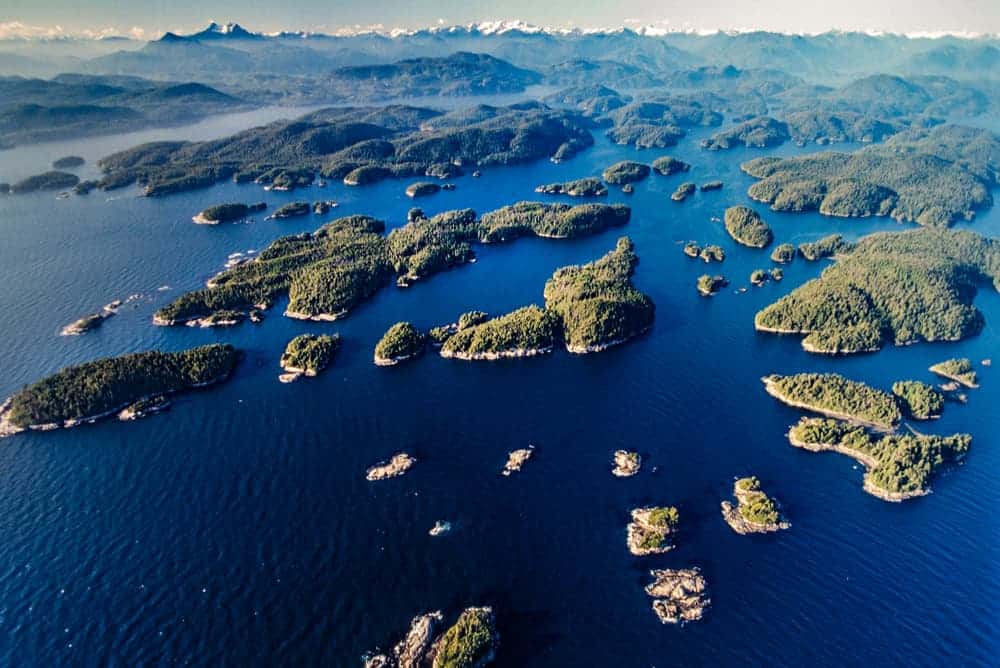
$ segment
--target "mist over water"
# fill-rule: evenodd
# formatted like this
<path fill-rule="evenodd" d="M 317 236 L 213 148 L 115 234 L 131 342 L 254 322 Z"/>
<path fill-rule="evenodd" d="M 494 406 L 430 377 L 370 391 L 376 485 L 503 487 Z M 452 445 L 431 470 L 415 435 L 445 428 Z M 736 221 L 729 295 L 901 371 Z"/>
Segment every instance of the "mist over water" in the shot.
<path fill-rule="evenodd" d="M 126 425 L 111 421 L 71 430 L 20 435 L 0 443 L 0 663 L 12 666 L 99 665 L 359 665 L 362 653 L 396 642 L 416 613 L 492 604 L 502 637 L 496 666 L 694 666 L 993 665 L 1000 646 L 1000 580 L 994 500 L 1000 495 L 1000 384 L 994 370 L 981 368 L 982 386 L 922 431 L 974 435 L 967 462 L 936 477 L 930 496 L 895 505 L 863 493 L 861 468 L 846 457 L 793 450 L 783 434 L 800 415 L 764 394 L 759 378 L 771 372 L 833 371 L 886 388 L 899 379 L 933 380 L 926 367 L 947 357 L 1000 358 L 1000 296 L 985 285 L 975 300 L 988 322 L 981 335 L 958 343 L 923 344 L 844 358 L 811 356 L 796 338 L 756 334 L 753 313 L 820 272 L 825 264 L 794 260 L 781 283 L 749 288 L 750 271 L 771 266 L 769 251 L 738 247 L 711 218 L 748 199 L 740 162 L 762 153 L 747 149 L 710 153 L 698 149 L 699 130 L 668 151 L 636 151 L 596 137 L 597 145 L 562 165 L 543 162 L 454 179 L 458 189 L 418 201 L 427 214 L 469 206 L 482 213 L 535 195 L 535 185 L 595 174 L 617 160 L 673 155 L 694 165 L 687 175 L 649 177 L 628 197 L 614 187 L 608 201 L 629 203 L 633 220 L 625 227 L 580 240 L 527 239 L 476 248 L 479 260 L 403 290 L 389 286 L 342 321 L 319 324 L 283 319 L 284 301 L 269 310 L 264 323 L 220 330 L 152 327 L 152 311 L 221 270 L 230 252 L 260 250 L 281 235 L 313 230 L 334 217 L 363 212 L 401 226 L 413 202 L 402 194 L 408 180 L 280 193 L 229 183 L 159 199 L 140 198 L 134 188 L 60 200 L 48 192 L 0 199 L 0 397 L 71 363 L 150 348 L 177 349 L 228 340 L 248 354 L 229 383 L 179 397 L 168 413 Z M 402 319 L 428 329 L 473 308 L 499 314 L 542 299 L 543 284 L 556 268 L 599 258 L 625 233 L 633 239 L 640 261 L 634 281 L 658 306 L 654 330 L 629 344 L 599 354 L 478 363 L 445 360 L 432 353 L 397 369 L 372 365 L 373 346 L 388 326 Z M 644 592 L 650 568 L 702 567 L 713 601 L 703 621 L 682 627 L 661 626 Z M 777 536 L 737 536 L 723 521 L 718 508 L 736 477 L 753 474 L 782 502 L 794 528 Z M 263 200 L 272 208 L 294 200 L 337 199 L 330 216 L 210 227 L 192 225 L 190 217 L 211 203 Z M 649 502 L 680 507 L 682 527 L 676 550 L 656 557 L 632 558 L 624 543 L 629 509 Z M 302 332 L 340 332 L 344 344 L 333 366 L 316 378 L 282 386 L 277 362 L 287 340 Z M 775 243 L 811 241 L 835 231 L 851 238 L 903 227 L 887 219 L 841 220 L 810 214 L 776 214 L 759 208 L 775 231 Z M 40 171 L 55 157 L 73 153 L 94 160 L 135 140 L 96 138 L 0 152 L 2 181 Z M 82 337 L 58 337 L 60 327 L 112 300 L 142 294 L 99 329 Z M 205 131 L 158 130 L 155 138 L 218 136 L 286 114 L 216 118 Z M 419 460 L 403 478 L 366 483 L 365 468 L 403 449 Z M 633 479 L 610 475 L 612 453 L 620 447 L 641 452 L 644 469 Z M 687 240 L 723 245 L 725 263 L 707 266 L 680 251 Z M 668 196 L 683 179 L 700 183 L 717 178 L 726 186 L 676 204 Z M 728 276 L 732 286 L 709 300 L 695 294 L 695 279 L 710 270 Z M 532 443 L 537 453 L 519 474 L 499 476 L 509 451 Z M 1000 213 L 992 208 L 967 226 L 988 236 L 1000 236 Z M 452 533 L 434 538 L 426 533 L 437 519 L 452 522 Z M 769 154 L 809 152 L 789 144 Z"/>

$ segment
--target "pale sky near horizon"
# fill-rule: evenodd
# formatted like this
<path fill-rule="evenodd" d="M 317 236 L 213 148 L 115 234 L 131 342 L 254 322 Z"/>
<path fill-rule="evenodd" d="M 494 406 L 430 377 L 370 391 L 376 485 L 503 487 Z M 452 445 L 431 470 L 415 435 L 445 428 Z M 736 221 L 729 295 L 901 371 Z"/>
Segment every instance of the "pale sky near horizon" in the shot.
<path fill-rule="evenodd" d="M 789 32 L 820 32 L 831 29 L 850 30 L 878 30 L 903 33 L 936 32 L 1000 33 L 1000 0 L 836 0 L 821 3 L 816 0 L 634 0 L 629 3 L 610 3 L 605 0 L 432 0 L 374 0 L 370 2 L 327 0 L 89 0 L 2 0 L 0 8 L 0 38 L 64 33 L 123 34 L 152 38 L 165 31 L 194 32 L 213 20 L 220 22 L 235 21 L 254 31 L 303 30 L 326 32 L 352 27 L 415 28 L 441 24 L 462 24 L 479 21 L 518 19 L 543 26 L 588 28 L 649 25 L 678 29 L 738 29 L 753 28 Z"/>

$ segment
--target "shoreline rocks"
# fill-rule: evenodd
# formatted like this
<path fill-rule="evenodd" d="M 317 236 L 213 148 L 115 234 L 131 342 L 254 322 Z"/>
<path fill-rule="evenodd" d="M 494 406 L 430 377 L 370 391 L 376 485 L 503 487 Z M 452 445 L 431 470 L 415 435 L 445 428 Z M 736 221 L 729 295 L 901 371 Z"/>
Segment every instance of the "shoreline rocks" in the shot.
<path fill-rule="evenodd" d="M 450 522 L 439 520 L 435 524 L 428 532 L 429 536 L 435 537 L 443 535 L 450 532 L 452 528 L 452 526 Z"/>
<path fill-rule="evenodd" d="M 416 462 L 417 460 L 405 452 L 399 452 L 392 456 L 390 460 L 381 462 L 369 468 L 366 473 L 366 480 L 371 481 L 376 481 L 401 476 L 407 472 Z"/>
<path fill-rule="evenodd" d="M 64 327 L 59 334 L 62 336 L 77 336 L 93 330 L 100 326 L 106 319 L 116 315 L 123 302 L 120 300 L 115 300 L 102 307 L 101 311 L 85 316 Z"/>
<path fill-rule="evenodd" d="M 622 450 L 617 450 L 614 454 L 614 466 L 612 470 L 612 474 L 617 477 L 630 477 L 635 475 L 639 472 L 641 465 L 641 457 L 639 453 Z"/>
<path fill-rule="evenodd" d="M 633 509 L 631 513 L 632 522 L 627 526 L 627 545 L 631 553 L 636 556 L 643 556 L 666 553 L 676 546 L 668 540 L 675 535 L 679 524 L 679 514 L 675 507 L 645 507 Z"/>
<path fill-rule="evenodd" d="M 518 449 L 510 452 L 507 461 L 501 474 L 509 477 L 512 473 L 520 471 L 525 463 L 531 458 L 534 453 L 535 445 L 529 445 L 528 448 Z"/>
<path fill-rule="evenodd" d="M 652 609 L 663 624 L 675 624 L 701 620 L 710 602 L 707 593 L 706 581 L 698 567 L 687 569 L 674 569 L 651 570 L 650 574 L 655 580 L 645 588 L 646 593 L 655 599 L 652 603 Z"/>
<path fill-rule="evenodd" d="M 507 358 L 513 358 L 532 357 L 540 355 L 550 354 L 554 351 L 552 346 L 541 348 L 533 348 L 525 349 L 521 348 L 502 351 L 483 353 L 471 353 L 447 351 L 442 349 L 440 352 L 441 357 L 448 359 L 457 359 L 467 361 L 479 361 L 483 360 L 494 361 Z"/>
<path fill-rule="evenodd" d="M 121 421 L 131 421 L 144 418 L 167 410 L 170 405 L 169 400 L 163 395 L 157 395 L 147 399 L 143 399 L 135 402 L 118 413 L 118 419 Z"/>

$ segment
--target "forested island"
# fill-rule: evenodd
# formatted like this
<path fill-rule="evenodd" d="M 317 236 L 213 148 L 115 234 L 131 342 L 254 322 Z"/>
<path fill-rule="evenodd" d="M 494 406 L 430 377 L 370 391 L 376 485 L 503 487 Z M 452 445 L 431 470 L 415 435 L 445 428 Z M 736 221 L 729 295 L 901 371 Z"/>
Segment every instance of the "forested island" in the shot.
<path fill-rule="evenodd" d="M 783 519 L 775 500 L 762 491 L 759 479 L 755 475 L 736 480 L 733 487 L 733 495 L 737 501 L 736 507 L 729 500 L 721 503 L 722 514 L 725 520 L 736 533 L 741 534 L 774 532 L 790 528 L 791 524 Z"/>
<path fill-rule="evenodd" d="M 620 161 L 604 170 L 603 174 L 603 178 L 607 183 L 615 185 L 622 185 L 629 184 L 641 181 L 645 179 L 649 176 L 651 169 L 648 165 L 632 161 Z"/>
<path fill-rule="evenodd" d="M 428 196 L 438 193 L 442 188 L 439 184 L 432 182 L 416 182 L 406 187 L 405 193 L 408 197 L 413 198 Z"/>
<path fill-rule="evenodd" d="M 259 202 L 250 205 L 242 203 L 225 203 L 211 206 L 205 209 L 191 219 L 197 224 L 206 224 L 211 225 L 245 219 L 249 214 L 264 210 L 267 206 L 265 202 Z"/>
<path fill-rule="evenodd" d="M 833 451 L 850 456 L 865 466 L 864 488 L 868 493 L 888 501 L 901 501 L 928 493 L 930 481 L 939 468 L 963 458 L 970 448 L 972 438 L 967 434 L 956 434 L 949 436 L 910 434 L 873 436 L 862 428 L 838 420 L 817 418 L 802 418 L 788 433 L 789 440 L 793 446 L 816 452 Z"/>
<path fill-rule="evenodd" d="M 671 195 L 671 199 L 676 202 L 682 202 L 697 191 L 697 187 L 695 183 L 691 182 L 684 182 L 679 185 Z"/>
<path fill-rule="evenodd" d="M 733 206 L 727 208 L 724 214 L 724 225 L 727 232 L 738 243 L 754 248 L 764 248 L 772 242 L 773 234 L 770 228 L 763 220 L 757 212 L 745 206 Z"/>
<path fill-rule="evenodd" d="M 0 406 L 0 435 L 7 435 L 28 429 L 43 430 L 74 426 L 106 417 L 146 397 L 175 393 L 215 383 L 227 378 L 235 366 L 238 358 L 238 351 L 228 344 L 212 344 L 178 352 L 149 351 L 102 359 L 68 367 L 17 392 Z"/>
<path fill-rule="evenodd" d="M 810 353 L 852 353 L 877 350 L 887 342 L 903 345 L 920 341 L 954 341 L 978 333 L 985 324 L 981 312 L 973 306 L 972 299 L 978 286 L 989 281 L 1000 288 L 1000 244 L 969 231 L 926 229 L 897 233 L 877 233 L 863 238 L 853 250 L 842 247 L 838 261 L 826 269 L 820 277 L 807 282 L 788 295 L 756 314 L 755 326 L 759 331 L 804 334 L 803 347 Z"/>
<path fill-rule="evenodd" d="M 270 220 L 279 220 L 308 215 L 313 210 L 308 202 L 298 201 L 285 204 L 276 209 L 268 218 Z"/>
<path fill-rule="evenodd" d="M 28 177 L 10 185 L 9 189 L 11 193 L 20 194 L 48 190 L 62 190 L 75 187 L 80 181 L 79 177 L 74 174 L 62 171 L 49 171 L 44 173 Z"/>
<path fill-rule="evenodd" d="M 79 156 L 72 155 L 70 156 L 66 156 L 56 159 L 52 164 L 53 169 L 57 170 L 74 169 L 83 166 L 86 162 L 84 158 Z"/>
<path fill-rule="evenodd" d="M 593 234 L 628 223 L 631 216 L 631 209 L 625 205 L 585 204 L 571 206 L 564 204 L 549 204 L 534 202 L 520 202 L 482 215 L 478 237 L 484 243 L 507 241 L 531 234 L 539 237 L 560 239 L 578 237 Z"/>
<path fill-rule="evenodd" d="M 559 318 L 550 311 L 531 305 L 501 316 L 461 329 L 445 340 L 440 351 L 441 357 L 468 360 L 493 360 L 512 357 L 527 357 L 550 353 L 553 349 L 559 333 Z"/>
<path fill-rule="evenodd" d="M 681 160 L 668 156 L 663 156 L 654 160 L 651 165 L 652 170 L 663 176 L 670 176 L 674 174 L 690 171 L 691 165 Z"/>
<path fill-rule="evenodd" d="M 712 296 L 729 284 L 728 280 L 723 276 L 719 275 L 710 275 L 706 274 L 701 276 L 697 279 L 696 286 L 700 295 L 707 297 Z"/>
<path fill-rule="evenodd" d="M 638 262 L 631 239 L 622 236 L 618 241 L 615 249 L 598 260 L 584 265 L 564 267 L 557 270 L 547 282 L 544 289 L 546 309 L 557 315 L 562 324 L 563 337 L 568 351 L 574 353 L 597 352 L 629 340 L 649 329 L 652 325 L 656 307 L 650 298 L 632 286 L 631 277 Z"/>
<path fill-rule="evenodd" d="M 493 610 L 488 607 L 472 607 L 464 609 L 452 626 L 441 632 L 441 626 L 445 618 L 441 610 L 416 616 L 412 620 L 408 633 L 394 647 L 392 651 L 365 657 L 364 668 L 415 668 L 419 667 L 438 668 L 481 668 L 493 662 L 500 639 Z"/>
<path fill-rule="evenodd" d="M 782 243 L 774 248 L 770 256 L 772 261 L 781 264 L 786 264 L 792 262 L 796 254 L 796 249 L 791 243 Z"/>
<path fill-rule="evenodd" d="M 444 113 L 415 107 L 391 106 L 376 108 L 327 108 L 290 121 L 279 121 L 221 139 L 202 142 L 153 142 L 107 156 L 98 163 L 104 174 L 100 187 L 108 189 L 139 183 L 149 197 L 209 186 L 222 179 L 231 178 L 239 182 L 253 181 L 270 188 L 290 190 L 312 184 L 317 174 L 324 179 L 341 179 L 349 185 L 364 185 L 392 177 L 432 176 L 445 179 L 461 173 L 462 166 L 485 166 L 515 164 L 550 158 L 563 161 L 594 142 L 584 118 L 576 113 L 553 110 L 536 103 L 502 107 L 481 106 Z"/>
<path fill-rule="evenodd" d="M 590 177 L 559 183 L 555 183 L 537 186 L 534 192 L 545 194 L 559 195 L 560 194 L 575 197 L 602 197 L 608 195 L 608 190 L 604 183 L 599 179 Z"/>
<path fill-rule="evenodd" d="M 760 180 L 747 191 L 752 199 L 769 204 L 777 211 L 818 211 L 822 214 L 843 217 L 888 216 L 901 221 L 912 221 L 925 226 L 947 226 L 958 220 L 971 219 L 976 211 L 992 204 L 990 188 L 997 184 L 997 165 L 992 157 L 1000 153 L 1000 139 L 986 130 L 947 125 L 928 129 L 914 129 L 893 136 L 883 144 L 864 148 L 852 154 L 828 152 L 788 158 L 766 157 L 748 161 L 741 166 L 744 172 Z"/>
<path fill-rule="evenodd" d="M 374 363 L 379 366 L 393 366 L 418 356 L 424 351 L 426 336 L 418 330 L 409 322 L 398 322 L 389 328 L 377 344 L 374 353 Z"/>
<path fill-rule="evenodd" d="M 931 372 L 964 386 L 973 389 L 978 387 L 978 377 L 969 359 L 965 358 L 953 358 L 933 365 L 929 369 Z"/>
<path fill-rule="evenodd" d="M 768 393 L 788 405 L 883 430 L 893 430 L 903 417 L 894 395 L 833 373 L 801 373 L 785 376 L 773 374 L 762 379 Z"/>
<path fill-rule="evenodd" d="M 286 372 L 279 378 L 284 382 L 291 382 L 303 375 L 311 377 L 316 375 L 328 367 L 333 361 L 341 345 L 340 336 L 336 334 L 332 335 L 322 335 L 302 334 L 289 341 L 280 359 L 280 366 Z"/>
<path fill-rule="evenodd" d="M 627 528 L 627 545 L 632 555 L 641 556 L 664 553 L 674 548 L 671 538 L 678 531 L 680 518 L 677 508 L 671 507 L 647 507 L 632 509 L 631 514 L 631 521 Z"/>

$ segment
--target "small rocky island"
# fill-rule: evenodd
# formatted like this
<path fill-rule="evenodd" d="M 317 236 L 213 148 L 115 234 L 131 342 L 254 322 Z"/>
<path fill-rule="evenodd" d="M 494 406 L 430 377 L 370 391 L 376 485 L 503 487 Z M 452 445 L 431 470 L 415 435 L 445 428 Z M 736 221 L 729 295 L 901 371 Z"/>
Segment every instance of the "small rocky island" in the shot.
<path fill-rule="evenodd" d="M 725 228 L 731 237 L 740 244 L 755 248 L 764 248 L 772 242 L 773 234 L 770 228 L 756 211 L 744 206 L 734 206 L 726 209 L 723 220 Z"/>
<path fill-rule="evenodd" d="M 630 477 L 636 475 L 639 471 L 641 467 L 641 457 L 639 453 L 622 450 L 617 450 L 614 454 L 614 465 L 612 469 L 612 474 L 617 477 Z"/>
<path fill-rule="evenodd" d="M 95 313 L 87 315 L 65 326 L 60 333 L 63 336 L 74 336 L 83 334 L 98 328 L 106 319 L 116 315 L 118 310 L 122 304 L 122 300 L 115 300 L 106 305 L 99 311 Z"/>
<path fill-rule="evenodd" d="M 701 192 L 718 190 L 722 188 L 724 184 L 721 180 L 714 180 L 703 183 L 700 187 Z"/>
<path fill-rule="evenodd" d="M 589 177 L 560 183 L 555 183 L 537 186 L 534 191 L 537 193 L 555 195 L 565 195 L 573 197 L 602 197 L 608 195 L 608 190 L 606 186 L 600 179 Z"/>
<path fill-rule="evenodd" d="M 675 624 L 700 620 L 710 603 L 707 593 L 706 582 L 699 568 L 673 570 L 669 569 L 649 571 L 655 580 L 645 588 L 646 593 L 655 599 L 652 604 L 653 611 L 663 624 Z"/>
<path fill-rule="evenodd" d="M 641 181 L 647 178 L 650 174 L 651 170 L 649 166 L 645 164 L 632 161 L 621 161 L 611 166 L 604 170 L 603 175 L 604 181 L 613 185 L 622 185 L 629 184 Z"/>
<path fill-rule="evenodd" d="M 369 481 L 376 481 L 401 476 L 407 472 L 417 461 L 415 458 L 404 452 L 399 452 L 392 456 L 389 461 L 380 462 L 367 470 L 365 478 Z"/>
<path fill-rule="evenodd" d="M 378 366 L 393 366 L 416 357 L 423 352 L 427 337 L 408 322 L 399 322 L 389 328 L 375 347 L 374 356 L 374 363 Z"/>
<path fill-rule="evenodd" d="M 771 260 L 780 264 L 786 264 L 792 262 L 796 254 L 796 249 L 791 243 L 782 243 L 774 248 L 770 256 Z"/>
<path fill-rule="evenodd" d="M 668 156 L 663 156 L 653 161 L 652 166 L 652 170 L 663 176 L 670 176 L 678 173 L 690 171 L 690 164 L 675 158 Z"/>
<path fill-rule="evenodd" d="M 17 392 L 0 405 L 0 438 L 30 429 L 44 431 L 90 423 L 112 415 L 145 399 L 186 391 L 220 382 L 228 377 L 236 365 L 239 355 L 238 350 L 227 344 L 211 344 L 179 352 L 149 351 L 102 359 L 68 367 Z"/>
<path fill-rule="evenodd" d="M 700 276 L 697 281 L 697 289 L 700 295 L 707 297 L 713 296 L 721 289 L 728 285 L 728 281 L 724 276 L 718 275 L 709 275 L 705 274 Z"/>
<path fill-rule="evenodd" d="M 743 535 L 751 533 L 768 533 L 790 528 L 791 524 L 783 519 L 776 502 L 762 491 L 759 479 L 753 476 L 736 480 L 732 491 L 738 503 L 735 507 L 728 500 L 721 503 L 722 515 L 731 528 L 737 533 Z"/>
<path fill-rule="evenodd" d="M 631 510 L 632 521 L 627 528 L 627 545 L 632 555 L 641 556 L 664 553 L 674 548 L 671 538 L 677 531 L 679 524 L 679 513 L 676 507 L 645 507 Z"/>
<path fill-rule="evenodd" d="M 691 182 L 684 182 L 679 185 L 671 195 L 671 199 L 676 202 L 682 202 L 697 191 L 697 187 L 695 183 Z"/>
<path fill-rule="evenodd" d="M 212 225 L 242 220 L 252 213 L 264 210 L 267 206 L 265 202 L 259 202 L 254 204 L 236 203 L 226 203 L 214 205 L 205 209 L 191 219 L 196 224 Z"/>
<path fill-rule="evenodd" d="M 274 211 L 266 220 L 279 220 L 308 215 L 312 210 L 311 205 L 307 202 L 298 201 L 283 205 Z"/>
<path fill-rule="evenodd" d="M 932 365 L 929 369 L 932 373 L 950 380 L 971 389 L 978 388 L 978 377 L 969 358 L 954 358 Z"/>
<path fill-rule="evenodd" d="M 314 377 L 332 363 L 341 343 L 339 334 L 327 335 L 321 335 L 304 334 L 295 337 L 288 343 L 280 359 L 280 366 L 286 372 L 278 377 L 280 381 L 286 383 L 292 382 L 303 376 Z"/>
<path fill-rule="evenodd" d="M 756 287 L 763 286 L 769 278 L 769 274 L 762 269 L 759 268 L 752 271 L 750 277 L 750 283 Z"/>
<path fill-rule="evenodd" d="M 364 660 L 364 668 L 483 668 L 495 660 L 500 638 L 496 628 L 495 615 L 491 607 L 470 607 L 463 611 L 452 626 L 438 634 L 445 617 L 441 610 L 414 617 L 407 635 L 389 652 L 366 656 Z"/>
<path fill-rule="evenodd" d="M 969 449 L 972 440 L 969 434 L 954 434 L 949 436 L 923 435 L 918 433 L 873 435 L 860 426 L 833 419 L 803 417 L 788 433 L 789 442 L 795 447 L 814 452 L 832 451 L 849 456 L 865 466 L 864 491 L 886 501 L 898 502 L 929 493 L 929 482 L 940 467 L 962 460 Z"/>
<path fill-rule="evenodd" d="M 535 447 L 534 445 L 529 445 L 528 448 L 517 449 L 510 452 L 506 463 L 501 473 L 505 476 L 510 476 L 512 473 L 520 471 L 525 463 L 533 456 Z"/>
<path fill-rule="evenodd" d="M 441 186 L 437 183 L 431 182 L 415 182 L 407 187 L 405 191 L 406 196 L 412 198 L 423 197 L 435 194 L 441 190 Z"/>
<path fill-rule="evenodd" d="M 705 262 L 708 263 L 713 262 L 722 262 L 725 260 L 726 256 L 724 249 L 720 246 L 714 244 L 710 244 L 698 250 L 697 256 Z"/>

